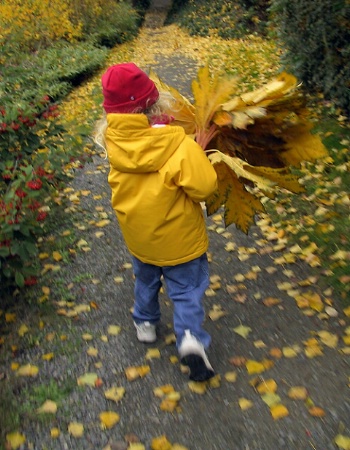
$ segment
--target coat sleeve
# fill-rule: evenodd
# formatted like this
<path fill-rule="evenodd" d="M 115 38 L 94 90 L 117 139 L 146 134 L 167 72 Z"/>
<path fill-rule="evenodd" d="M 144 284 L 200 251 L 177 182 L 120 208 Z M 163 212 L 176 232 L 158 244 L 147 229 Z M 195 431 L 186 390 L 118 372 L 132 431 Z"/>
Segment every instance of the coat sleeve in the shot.
<path fill-rule="evenodd" d="M 182 188 L 191 199 L 196 202 L 204 201 L 217 190 L 217 175 L 215 170 L 201 147 L 194 141 L 190 137 L 186 137 L 185 141 L 182 144 L 183 147 L 178 152 L 179 157 L 178 161 L 179 165 L 174 178 L 175 183 Z"/>

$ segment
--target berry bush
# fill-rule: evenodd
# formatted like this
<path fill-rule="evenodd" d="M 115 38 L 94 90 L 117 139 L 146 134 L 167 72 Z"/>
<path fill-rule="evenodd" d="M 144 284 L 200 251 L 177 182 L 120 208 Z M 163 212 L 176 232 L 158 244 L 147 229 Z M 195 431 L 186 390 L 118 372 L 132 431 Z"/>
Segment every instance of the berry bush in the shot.
<path fill-rule="evenodd" d="M 4 289 L 14 285 L 21 287 L 36 283 L 36 274 L 37 239 L 45 230 L 45 224 L 48 216 L 54 207 L 55 202 L 65 181 L 75 167 L 80 164 L 79 155 L 82 145 L 82 136 L 72 137 L 59 122 L 57 105 L 51 103 L 49 97 L 43 97 L 37 104 L 32 103 L 22 108 L 6 105 L 0 106 L 0 199 L 0 286 Z"/>

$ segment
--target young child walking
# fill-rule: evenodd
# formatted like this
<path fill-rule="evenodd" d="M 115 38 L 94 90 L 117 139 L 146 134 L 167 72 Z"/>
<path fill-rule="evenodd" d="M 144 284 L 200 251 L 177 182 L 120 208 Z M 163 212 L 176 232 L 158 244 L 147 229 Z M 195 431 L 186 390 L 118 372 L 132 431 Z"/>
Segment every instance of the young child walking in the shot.
<path fill-rule="evenodd" d="M 190 379 L 203 382 L 215 375 L 205 351 L 211 340 L 210 335 L 203 329 L 204 313 L 202 298 L 209 284 L 209 276 L 207 256 L 208 239 L 204 217 L 200 203 L 214 193 L 217 187 L 216 173 L 201 147 L 191 138 L 186 135 L 182 127 L 168 125 L 171 119 L 163 113 L 169 108 L 170 94 L 159 91 L 148 75 L 133 63 L 122 63 L 110 67 L 102 76 L 103 106 L 106 113 L 106 123 L 99 134 L 106 149 L 110 165 L 108 181 L 112 191 L 112 203 L 126 244 L 131 254 L 135 280 L 133 318 L 138 340 L 148 343 L 156 341 L 156 325 L 160 319 L 159 293 L 163 276 L 167 293 L 174 306 L 173 325 L 181 363 L 189 367 Z"/>

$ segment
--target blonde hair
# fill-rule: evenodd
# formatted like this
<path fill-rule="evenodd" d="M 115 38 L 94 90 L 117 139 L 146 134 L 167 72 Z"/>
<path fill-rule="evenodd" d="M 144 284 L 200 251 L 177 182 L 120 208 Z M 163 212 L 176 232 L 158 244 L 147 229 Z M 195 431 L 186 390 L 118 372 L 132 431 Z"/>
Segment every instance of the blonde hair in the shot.
<path fill-rule="evenodd" d="M 141 113 L 146 115 L 150 124 L 151 125 L 157 122 L 157 118 L 167 115 L 173 110 L 176 101 L 170 92 L 160 91 L 158 100 L 152 105 L 150 107 L 143 111 L 136 110 L 135 113 Z M 107 116 L 105 112 L 103 116 L 96 124 L 94 135 L 94 142 L 106 152 L 105 136 L 108 124 L 107 123 Z"/>

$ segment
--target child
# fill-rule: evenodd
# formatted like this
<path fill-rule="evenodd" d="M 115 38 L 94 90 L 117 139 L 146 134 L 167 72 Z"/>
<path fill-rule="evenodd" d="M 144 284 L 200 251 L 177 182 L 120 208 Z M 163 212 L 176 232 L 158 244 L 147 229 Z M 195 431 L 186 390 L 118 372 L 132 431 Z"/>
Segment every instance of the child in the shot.
<path fill-rule="evenodd" d="M 131 254 L 135 279 L 135 299 L 133 315 L 138 341 L 149 343 L 156 341 L 156 325 L 160 318 L 158 295 L 163 275 L 168 295 L 174 303 L 174 326 L 181 363 L 188 366 L 191 380 L 203 381 L 215 375 L 205 352 L 210 342 L 210 336 L 202 327 L 204 316 L 202 297 L 209 284 L 208 263 L 206 254 L 208 243 L 205 222 L 200 203 L 210 196 L 217 188 L 216 173 L 201 147 L 186 135 L 182 127 L 166 125 L 172 120 L 163 113 L 169 108 L 170 94 L 159 93 L 153 81 L 133 63 L 124 63 L 111 66 L 102 77 L 102 86 L 107 123 L 100 133 L 106 148 L 110 166 L 108 181 L 112 191 L 112 205 L 115 211 L 127 246 Z"/>

